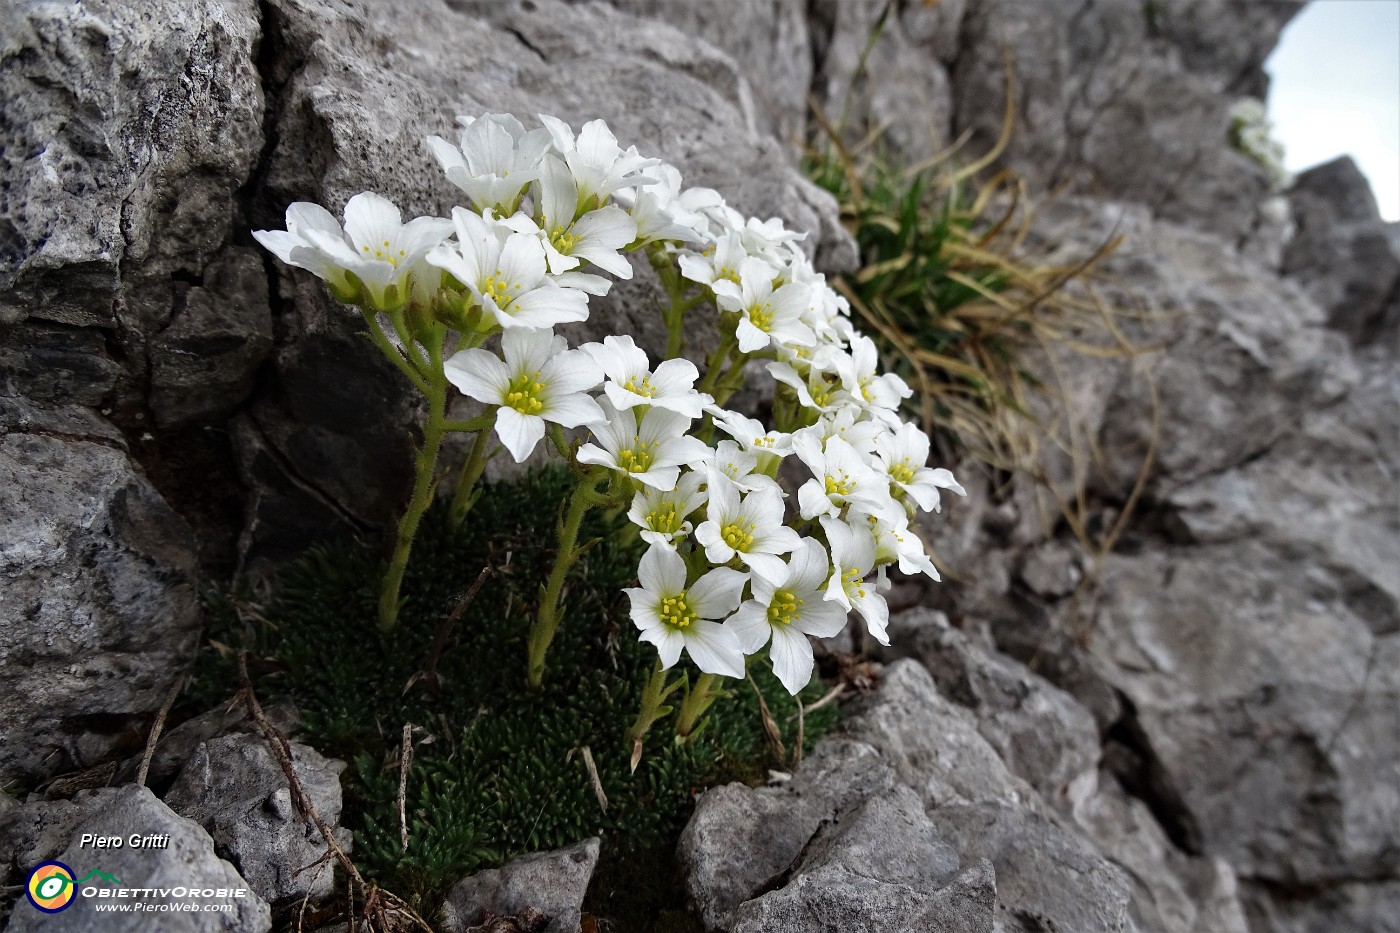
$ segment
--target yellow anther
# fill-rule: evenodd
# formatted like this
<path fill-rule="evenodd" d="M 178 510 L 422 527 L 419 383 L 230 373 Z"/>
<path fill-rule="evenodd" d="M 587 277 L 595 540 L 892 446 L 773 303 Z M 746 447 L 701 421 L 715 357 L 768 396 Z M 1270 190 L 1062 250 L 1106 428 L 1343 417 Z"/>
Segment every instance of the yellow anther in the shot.
<path fill-rule="evenodd" d="M 649 376 L 643 376 L 639 383 L 635 377 L 629 376 L 623 384 L 623 388 L 628 391 L 643 397 L 653 397 L 656 389 L 650 381 Z"/>
<path fill-rule="evenodd" d="M 765 302 L 753 306 L 748 309 L 748 316 L 752 325 L 762 331 L 768 332 L 772 326 L 773 318 L 772 307 Z"/>
<path fill-rule="evenodd" d="M 745 523 L 733 522 L 721 528 L 721 537 L 724 542 L 736 551 L 747 552 L 754 542 L 752 523 Z"/>
<path fill-rule="evenodd" d="M 829 473 L 825 478 L 825 491 L 828 496 L 837 495 L 846 496 L 851 494 L 855 487 L 855 483 L 851 480 L 846 472 L 842 471 L 839 475 Z"/>
<path fill-rule="evenodd" d="M 538 379 L 539 371 L 531 374 L 521 373 L 511 380 L 504 398 L 504 404 L 523 414 L 538 415 L 545 405 L 541 396 L 545 387 Z"/>
<path fill-rule="evenodd" d="M 658 608 L 658 613 L 663 624 L 676 628 L 684 629 L 691 625 L 697 617 L 694 611 L 687 606 L 684 592 L 672 597 L 664 597 Z"/>
<path fill-rule="evenodd" d="M 646 442 L 642 441 L 639 436 L 634 436 L 632 445 L 619 451 L 617 455 L 617 462 L 623 469 L 630 473 L 645 473 L 655 460 L 653 450 L 660 441 Z"/>
<path fill-rule="evenodd" d="M 728 267 L 721 267 L 716 274 L 716 279 L 722 279 L 730 281 L 736 284 L 740 284 L 740 278 L 736 271 Z"/>
<path fill-rule="evenodd" d="M 664 503 L 645 516 L 650 530 L 662 533 L 671 534 L 679 531 L 681 523 L 678 511 L 672 503 Z"/>
<path fill-rule="evenodd" d="M 563 228 L 556 228 L 551 235 L 550 239 L 552 244 L 558 252 L 568 255 L 574 249 L 580 238 L 576 235 Z"/>
<path fill-rule="evenodd" d="M 772 601 L 767 611 L 768 618 L 771 625 L 788 625 L 800 616 L 800 608 L 805 602 L 789 591 L 779 590 L 774 593 Z"/>
<path fill-rule="evenodd" d="M 908 465 L 908 461 L 902 461 L 889 469 L 889 476 L 896 482 L 902 484 L 907 484 L 913 481 L 915 471 Z"/>

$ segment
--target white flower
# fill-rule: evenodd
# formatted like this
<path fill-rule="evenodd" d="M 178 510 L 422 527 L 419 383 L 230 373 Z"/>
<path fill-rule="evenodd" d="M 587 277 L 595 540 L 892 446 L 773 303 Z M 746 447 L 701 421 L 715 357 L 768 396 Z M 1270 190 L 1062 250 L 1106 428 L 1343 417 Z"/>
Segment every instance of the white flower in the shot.
<path fill-rule="evenodd" d="M 925 511 L 937 511 L 941 510 L 939 489 L 948 489 L 963 497 L 967 494 L 949 470 L 942 468 L 932 469 L 925 466 L 929 453 L 930 444 L 928 436 L 912 423 L 904 423 L 895 434 L 887 432 L 876 438 L 877 453 L 874 464 L 887 475 L 894 486 L 908 495 Z"/>
<path fill-rule="evenodd" d="M 345 273 L 353 274 L 363 286 L 370 305 L 383 311 L 401 306 L 409 294 L 408 279 L 423 258 L 453 232 L 451 222 L 441 218 L 419 217 L 403 225 L 399 209 L 391 202 L 375 193 L 366 192 L 353 196 L 346 205 L 344 231 L 331 214 L 316 205 L 300 201 L 287 210 L 288 231 L 255 231 L 254 238 L 285 262 L 311 271 L 327 281 L 340 299 L 356 298 L 354 283 Z"/>
<path fill-rule="evenodd" d="M 783 562 L 778 555 L 791 552 L 801 540 L 793 529 L 784 524 L 784 508 L 780 494 L 774 489 L 760 489 L 741 498 L 739 489 L 723 476 L 714 476 L 710 482 L 706 521 L 695 528 L 695 540 L 704 546 L 707 559 L 713 564 L 722 565 L 736 557 L 759 577 L 773 579 L 783 574 Z"/>
<path fill-rule="evenodd" d="M 710 396 L 696 392 L 693 387 L 699 376 L 697 368 L 687 360 L 678 358 L 664 361 L 652 373 L 647 355 L 630 336 L 606 336 L 602 343 L 584 344 L 579 348 L 589 353 L 609 380 L 603 387 L 608 398 L 619 411 L 641 405 L 650 405 L 674 411 L 691 419 L 699 418 L 706 406 L 714 401 Z"/>
<path fill-rule="evenodd" d="M 586 210 L 601 206 L 603 200 L 620 188 L 652 183 L 656 180 L 644 174 L 647 169 L 659 164 L 659 160 L 641 157 L 633 146 L 621 151 L 614 135 L 601 119 L 586 123 L 576 138 L 569 125 L 554 117 L 541 114 L 540 118 L 551 135 L 554 147 L 564 158 L 577 186 L 578 193 L 577 208 Z"/>
<path fill-rule="evenodd" d="M 741 266 L 748 256 L 737 233 L 726 233 L 702 254 L 681 253 L 678 260 L 682 277 L 710 287 L 718 293 L 726 290 L 735 297 L 743 295 L 739 287 Z"/>
<path fill-rule="evenodd" d="M 585 443 L 576 454 L 579 462 L 600 465 L 625 474 L 636 481 L 661 491 L 669 491 L 676 487 L 681 465 L 700 463 L 708 458 L 710 450 L 704 442 L 685 434 L 692 419 L 661 407 L 650 407 L 639 424 L 632 409 L 619 410 L 606 398 L 601 400 L 602 417 L 588 426 L 601 445 Z"/>
<path fill-rule="evenodd" d="M 721 309 L 741 314 L 736 328 L 739 350 L 748 353 L 763 349 L 772 341 L 786 346 L 813 345 L 816 336 L 801 320 L 811 297 L 806 286 L 790 282 L 774 291 L 772 266 L 760 259 L 749 257 L 741 263 L 739 271 L 740 282 L 737 291 L 728 282 L 729 287 L 716 288 L 717 302 Z"/>
<path fill-rule="evenodd" d="M 566 340 L 547 331 L 514 329 L 506 331 L 500 340 L 505 361 L 483 349 L 467 349 L 456 354 L 444 363 L 445 377 L 464 394 L 486 404 L 500 406 L 496 416 L 495 431 L 516 462 L 524 462 L 543 436 L 547 421 L 571 428 L 600 419 L 604 414 L 595 401 L 585 393 L 601 382 L 601 373 L 587 355 L 577 350 L 568 350 Z"/>
<path fill-rule="evenodd" d="M 570 170 L 557 158 L 548 155 L 542 161 L 539 183 L 538 223 L 524 214 L 518 214 L 502 222 L 518 231 L 539 236 L 545 249 L 549 271 L 556 275 L 578 268 L 584 260 L 624 280 L 633 277 L 632 266 L 619 251 L 633 242 L 637 231 L 635 222 L 619 206 L 610 205 L 591 211 L 575 220 L 578 201 L 578 189 Z"/>
<path fill-rule="evenodd" d="M 893 524 L 874 515 L 861 516 L 854 508 L 850 516 L 853 523 L 864 517 L 876 541 L 876 563 L 883 570 L 884 565 L 896 563 L 902 573 L 909 575 L 924 573 L 936 582 L 942 578 L 924 548 L 923 543 L 914 532 L 905 518 Z"/>
<path fill-rule="evenodd" d="M 515 117 L 507 114 L 485 114 L 481 118 L 459 117 L 459 122 L 465 125 L 460 137 L 460 148 L 437 136 L 428 137 L 426 142 L 451 182 L 464 191 L 481 212 L 491 210 L 508 214 L 514 211 L 524 188 L 537 177 L 541 158 L 552 140 L 547 130 L 539 129 L 527 132 Z"/>
<path fill-rule="evenodd" d="M 890 645 L 886 631 L 888 623 L 888 605 L 874 583 L 865 579 L 874 569 L 876 554 L 875 539 L 867 528 L 851 525 L 825 516 L 821 522 L 828 539 L 833 569 L 825 590 L 825 599 L 835 602 L 847 610 L 854 609 L 862 616 L 872 636 L 883 645 Z"/>
<path fill-rule="evenodd" d="M 800 513 L 805 520 L 828 514 L 837 515 L 848 505 L 855 504 L 872 513 L 888 514 L 892 506 L 902 516 L 903 510 L 890 498 L 884 477 L 867 465 L 856 449 L 838 437 L 828 438 L 824 444 L 811 433 L 799 432 L 794 438 L 794 452 L 812 473 L 812 477 L 798 491 Z"/>
<path fill-rule="evenodd" d="M 744 676 L 744 655 L 735 633 L 716 621 L 730 614 L 739 604 L 747 576 L 730 568 L 714 568 L 687 588 L 685 562 L 674 550 L 652 547 L 642 557 L 638 571 L 640 588 L 625 588 L 631 604 L 631 618 L 641 633 L 641 639 L 656 646 L 665 669 L 674 666 L 684 649 L 703 672 L 738 678 Z"/>
<path fill-rule="evenodd" d="M 706 501 L 707 494 L 700 489 L 704 480 L 700 473 L 690 471 L 682 474 L 674 490 L 662 492 L 648 487 L 640 490 L 635 494 L 628 512 L 628 518 L 642 529 L 640 535 L 649 545 L 674 549 L 676 540 L 690 534 L 692 526 L 686 518 Z"/>
<path fill-rule="evenodd" d="M 445 244 L 428 253 L 426 261 L 445 270 L 461 282 L 482 306 L 485 320 L 505 328 L 549 329 L 558 324 L 585 321 L 588 316 L 588 298 L 581 290 L 559 286 L 546 275 L 546 263 L 543 245 L 535 236 L 512 232 L 498 221 L 490 221 L 458 206 L 452 210 L 458 241 L 455 248 Z"/>
<path fill-rule="evenodd" d="M 781 488 L 773 477 L 756 471 L 760 455 L 742 447 L 733 441 L 721 439 L 710 453 L 704 465 L 712 476 L 730 481 L 741 490 L 749 492 L 765 489 L 775 490 L 781 494 Z"/>
<path fill-rule="evenodd" d="M 877 411 L 881 410 L 891 412 L 897 410 L 902 400 L 912 395 L 912 390 L 894 373 L 880 374 L 878 353 L 873 341 L 862 333 L 851 338 L 849 354 L 837 358 L 836 365 L 844 386 L 851 397 Z"/>
<path fill-rule="evenodd" d="M 799 372 L 790 362 L 777 361 L 768 363 L 766 367 L 775 380 L 793 389 L 803 407 L 819 413 L 834 412 L 850 403 L 851 397 L 840 385 L 836 378 L 814 363 L 808 366 L 805 375 Z"/>
<path fill-rule="evenodd" d="M 682 191 L 680 171 L 673 166 L 664 162 L 647 171 L 658 180 L 653 184 L 618 190 L 614 195 L 617 202 L 627 209 L 637 227 L 637 243 L 644 244 L 659 241 L 703 242 L 707 223 L 695 208 L 710 203 L 720 203 L 719 195 L 711 189 L 699 188 Z"/>
<path fill-rule="evenodd" d="M 782 573 L 769 578 L 751 577 L 752 598 L 742 604 L 725 625 L 735 633 L 745 654 L 755 654 L 771 637 L 772 643 L 771 656 L 774 672 L 789 692 L 795 695 L 811 680 L 814 663 L 812 648 L 807 636 L 831 637 L 839 633 L 846 623 L 847 610 L 834 601 L 825 600 L 823 591 L 830 571 L 827 555 L 819 543 L 811 539 L 802 539 Z"/>
<path fill-rule="evenodd" d="M 766 428 L 760 421 L 745 416 L 737 412 L 711 406 L 706 409 L 713 416 L 715 425 L 732 437 L 744 451 L 758 456 L 761 462 L 764 453 L 782 457 L 792 452 L 792 435 Z"/>
<path fill-rule="evenodd" d="M 865 457 L 873 454 L 876 449 L 877 439 L 889 433 L 889 427 L 883 423 L 866 419 L 864 410 L 854 404 L 848 404 L 841 408 L 821 415 L 816 425 L 804 430 L 812 433 L 823 441 L 832 437 L 838 437 L 847 442 Z"/>

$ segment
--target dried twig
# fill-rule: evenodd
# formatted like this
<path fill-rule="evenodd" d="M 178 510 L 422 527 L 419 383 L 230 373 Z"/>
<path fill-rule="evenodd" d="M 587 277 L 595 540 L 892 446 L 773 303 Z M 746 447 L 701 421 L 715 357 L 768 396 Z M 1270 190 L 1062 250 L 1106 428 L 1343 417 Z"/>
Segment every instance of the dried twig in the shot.
<path fill-rule="evenodd" d="M 806 713 L 814 712 L 832 703 L 845 692 L 846 687 L 846 683 L 838 683 L 833 687 L 815 703 L 805 708 Z"/>
<path fill-rule="evenodd" d="M 397 802 L 400 830 L 401 850 L 406 853 L 409 845 L 409 836 L 406 818 L 406 791 L 408 776 L 413 754 L 412 738 L 413 724 L 405 723 L 402 729 L 398 792 Z"/>
<path fill-rule="evenodd" d="M 800 695 L 794 697 L 797 707 L 797 732 L 792 764 L 794 770 L 801 764 L 805 739 L 805 708 Z"/>
<path fill-rule="evenodd" d="M 371 882 L 367 882 L 336 839 L 332 829 L 316 809 L 295 770 L 288 740 L 268 719 L 256 697 L 247 669 L 247 651 L 241 651 L 238 660 L 240 688 L 231 707 L 243 702 L 262 732 L 288 781 L 292 801 L 298 813 L 318 830 L 336 860 L 351 881 L 346 890 L 352 907 L 347 916 L 347 929 L 354 931 L 353 895 L 357 887 L 365 892 L 361 915 L 369 924 L 372 930 L 388 933 L 402 928 L 390 920 L 389 911 L 407 920 L 416 929 L 429 933 L 434 933 L 430 925 L 410 906 L 400 898 Z"/>
<path fill-rule="evenodd" d="M 782 741 L 780 729 L 774 719 L 758 686 L 751 674 L 746 674 L 746 678 L 751 685 L 757 698 L 766 739 L 780 764 L 786 762 L 786 750 Z"/>
<path fill-rule="evenodd" d="M 159 709 L 149 735 L 136 779 L 137 786 L 145 786 L 150 765 L 167 718 L 177 698 L 189 681 L 189 673 L 183 673 L 176 679 L 162 705 Z"/>
<path fill-rule="evenodd" d="M 465 594 L 461 597 L 447 616 L 442 619 L 436 628 L 433 641 L 423 669 L 412 676 L 404 688 L 405 693 L 419 680 L 425 682 L 434 694 L 440 692 L 441 686 L 437 671 L 437 667 L 446 648 L 452 628 L 476 598 L 480 590 L 493 571 L 490 565 L 485 565 Z"/>
<path fill-rule="evenodd" d="M 603 813 L 607 814 L 608 803 L 590 747 L 586 745 L 581 748 L 582 757 L 589 776 L 591 785 Z"/>

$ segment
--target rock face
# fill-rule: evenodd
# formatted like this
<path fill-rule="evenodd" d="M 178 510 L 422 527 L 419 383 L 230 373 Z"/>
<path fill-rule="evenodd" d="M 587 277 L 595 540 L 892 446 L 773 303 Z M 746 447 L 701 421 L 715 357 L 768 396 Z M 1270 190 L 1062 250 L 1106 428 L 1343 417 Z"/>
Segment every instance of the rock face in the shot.
<path fill-rule="evenodd" d="M 499 869 L 483 871 L 462 880 L 450 890 L 442 912 L 442 929 L 450 933 L 460 933 L 476 926 L 486 911 L 496 916 L 513 917 L 530 908 L 548 918 L 540 933 L 571 933 L 580 929 L 582 904 L 599 856 L 599 839 L 591 838 L 573 846 L 551 852 L 537 853 L 519 858 Z"/>
<path fill-rule="evenodd" d="M 1300 281 L 1311 295 L 1328 313 L 1328 323 L 1361 344 L 1394 339 L 1400 332 L 1400 249 L 1381 217 L 1369 184 L 1350 157 L 1344 156 L 1300 174 L 1288 194 L 1296 232 L 1283 257 L 1283 273 Z"/>
<path fill-rule="evenodd" d="M 200 625 L 195 587 L 196 571 L 189 531 L 128 457 L 121 434 L 82 408 L 47 409 L 6 397 L 0 400 L 0 683 L 0 781 L 30 781 L 56 772 L 90 767 L 114 749 L 138 747 L 144 738 L 145 712 L 158 706 L 183 666 L 193 657 Z"/>
<path fill-rule="evenodd" d="M 146 931 L 156 928 L 184 933 L 263 933 L 271 929 L 270 909 L 230 864 L 216 857 L 210 838 L 196 823 L 176 815 L 143 787 L 131 785 L 92 793 L 75 801 L 62 831 L 48 833 L 48 841 L 64 847 L 42 851 L 30 846 L 34 860 L 58 860 L 84 876 L 91 869 L 99 869 L 120 880 L 120 889 L 245 891 L 242 896 L 179 897 L 152 892 L 133 897 L 129 902 L 150 905 L 153 909 L 124 912 L 100 912 L 95 909 L 105 899 L 80 895 L 60 915 L 46 915 L 24 903 L 16 905 L 6 930 L 11 933 L 58 929 L 77 931 Z M 168 844 L 161 848 L 124 847 L 100 853 L 82 845 L 82 834 L 127 839 L 131 836 L 168 835 Z M 170 905 L 203 905 L 216 903 L 232 905 L 228 910 L 211 911 L 171 909 Z M 114 887 L 94 880 L 90 885 L 104 890 Z"/>
<path fill-rule="evenodd" d="M 319 872 L 313 868 L 327 853 L 328 847 L 318 830 L 297 812 L 286 777 L 262 735 L 233 734 L 199 744 L 165 798 L 168 807 L 203 826 L 210 834 L 220 855 L 236 865 L 259 896 L 273 904 L 310 895 L 314 901 L 332 892 L 332 865 Z M 309 746 L 294 742 L 290 744 L 293 766 L 313 806 L 330 827 L 338 824 L 342 803 L 339 777 L 345 763 L 326 759 Z M 336 842 L 349 851 L 350 834 L 341 828 Z"/>

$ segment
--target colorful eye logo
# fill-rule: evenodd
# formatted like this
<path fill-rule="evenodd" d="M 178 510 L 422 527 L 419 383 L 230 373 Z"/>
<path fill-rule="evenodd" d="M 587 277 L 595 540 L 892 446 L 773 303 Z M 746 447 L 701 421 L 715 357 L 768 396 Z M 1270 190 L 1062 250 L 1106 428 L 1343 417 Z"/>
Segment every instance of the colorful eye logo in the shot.
<path fill-rule="evenodd" d="M 33 869 L 28 879 L 26 892 L 29 902 L 38 910 L 48 913 L 57 913 L 67 908 L 74 899 L 76 892 L 73 872 L 67 865 L 54 861 L 42 863 Z"/>

